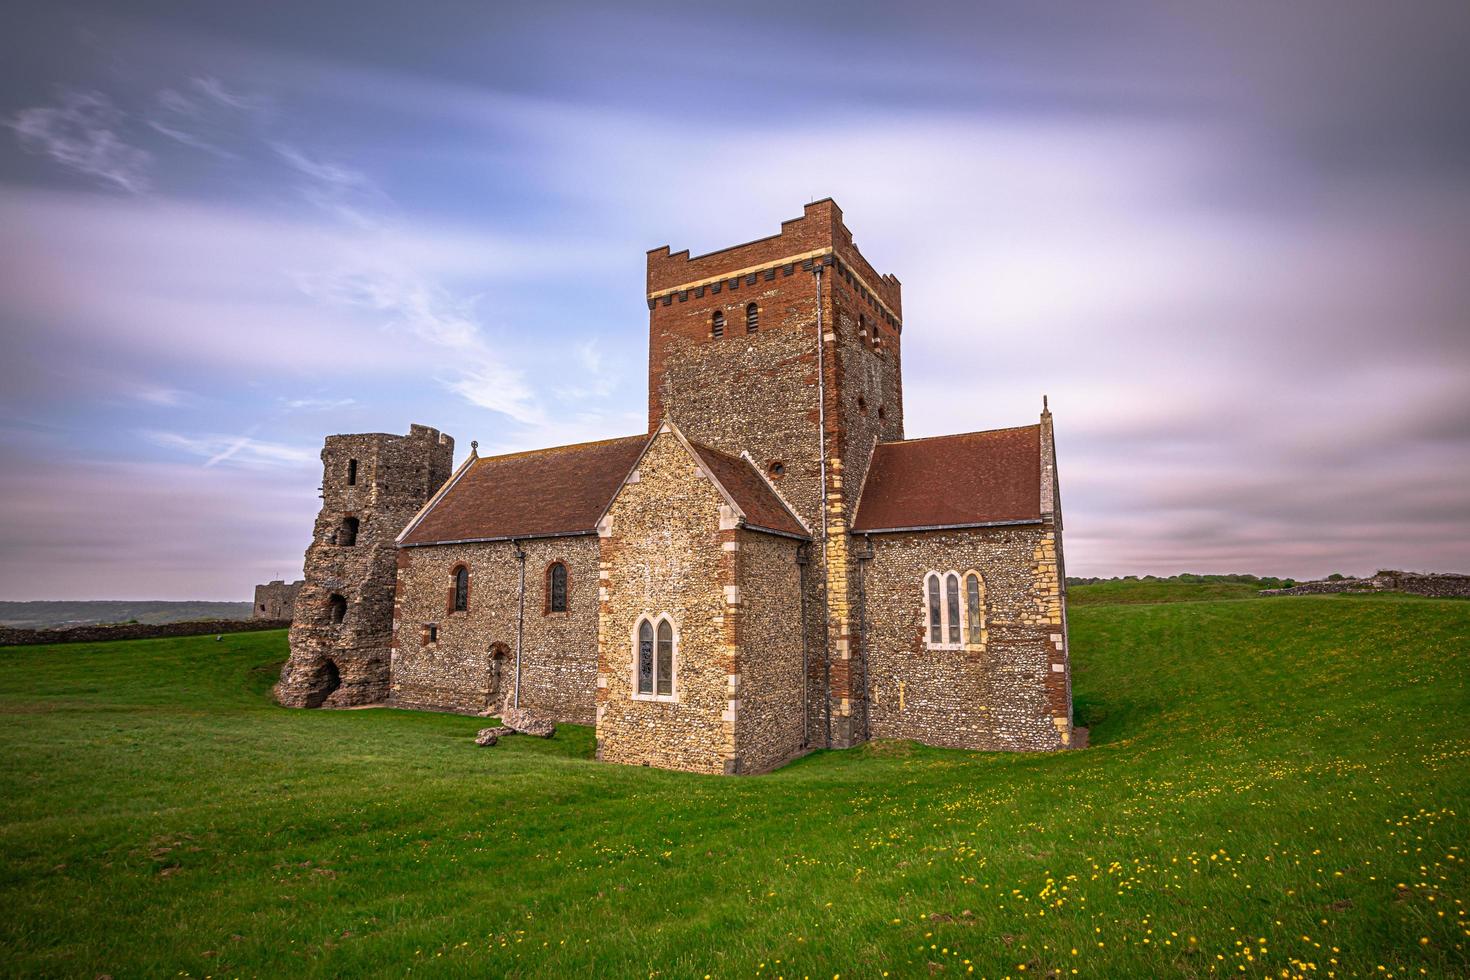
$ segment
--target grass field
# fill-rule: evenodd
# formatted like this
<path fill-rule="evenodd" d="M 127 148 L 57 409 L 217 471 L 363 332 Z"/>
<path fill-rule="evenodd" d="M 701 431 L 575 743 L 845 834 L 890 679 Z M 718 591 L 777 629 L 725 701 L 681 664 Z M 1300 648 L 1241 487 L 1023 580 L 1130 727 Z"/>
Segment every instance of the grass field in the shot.
<path fill-rule="evenodd" d="M 1469 603 L 1386 596 L 1077 605 L 1071 619 L 1078 715 L 1092 725 L 1093 749 L 1050 755 L 982 755 L 893 743 L 812 755 L 768 777 L 701 777 L 594 763 L 591 730 L 565 727 L 550 742 L 515 736 L 488 750 L 472 745 L 477 719 L 386 711 L 306 712 L 273 708 L 267 694 L 286 645 L 281 633 L 0 650 L 0 910 L 0 970 L 9 975 L 132 976 L 428 975 L 743 977 L 924 976 L 1467 976 L 1470 886 Z"/>

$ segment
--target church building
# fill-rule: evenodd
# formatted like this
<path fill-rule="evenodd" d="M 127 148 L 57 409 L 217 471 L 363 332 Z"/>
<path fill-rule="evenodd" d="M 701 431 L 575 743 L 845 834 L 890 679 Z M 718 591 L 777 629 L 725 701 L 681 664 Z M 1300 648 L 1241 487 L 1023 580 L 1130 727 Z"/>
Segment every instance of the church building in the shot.
<path fill-rule="evenodd" d="M 1054 750 L 1071 745 L 1072 721 L 1060 500 L 1050 412 L 1034 425 L 905 440 L 901 367 L 904 329 L 900 281 L 876 272 L 858 251 L 834 201 L 814 202 L 775 235 L 699 256 L 662 247 L 647 253 L 649 329 L 648 431 L 601 441 L 483 458 L 475 449 L 451 475 L 453 439 L 421 425 L 408 433 L 331 436 L 324 450 L 323 498 L 277 697 L 286 706 L 371 705 L 484 714 L 516 707 L 540 718 L 596 726 L 598 759 L 708 773 L 763 773 L 815 747 L 847 748 L 875 738 L 984 750 Z"/>

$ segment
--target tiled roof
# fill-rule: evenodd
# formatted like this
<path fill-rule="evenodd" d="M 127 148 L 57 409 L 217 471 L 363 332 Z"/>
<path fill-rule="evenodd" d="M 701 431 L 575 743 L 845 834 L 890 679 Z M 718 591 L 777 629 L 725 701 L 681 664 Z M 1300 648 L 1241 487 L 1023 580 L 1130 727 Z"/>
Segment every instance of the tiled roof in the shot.
<path fill-rule="evenodd" d="M 877 444 L 872 458 L 852 529 L 856 532 L 1030 521 L 1040 520 L 1041 474 L 1040 425 L 1029 426 Z"/>
<path fill-rule="evenodd" d="M 647 444 L 647 434 L 479 459 L 472 462 L 454 485 L 433 505 L 401 543 L 415 545 L 452 541 L 594 532 L 598 520 Z"/>
<path fill-rule="evenodd" d="M 708 470 L 733 498 L 751 526 L 807 538 L 809 534 L 749 461 L 702 445 L 690 443 L 692 447 Z"/>

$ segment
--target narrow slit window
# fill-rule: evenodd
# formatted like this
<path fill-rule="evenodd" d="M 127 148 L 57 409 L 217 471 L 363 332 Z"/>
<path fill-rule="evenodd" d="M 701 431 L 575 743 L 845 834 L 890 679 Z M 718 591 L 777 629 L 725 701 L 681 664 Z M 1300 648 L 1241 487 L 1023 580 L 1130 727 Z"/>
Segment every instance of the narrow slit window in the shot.
<path fill-rule="evenodd" d="M 673 695 L 673 632 L 670 623 L 666 620 L 660 622 L 657 631 L 658 646 L 657 667 L 657 694 L 666 696 Z"/>
<path fill-rule="evenodd" d="M 716 311 L 712 314 L 711 323 L 711 336 L 715 338 L 719 338 L 723 337 L 725 329 L 725 318 L 722 311 Z"/>
<path fill-rule="evenodd" d="M 757 332 L 759 328 L 759 309 L 757 304 L 753 302 L 746 306 L 746 330 L 749 335 Z"/>
<path fill-rule="evenodd" d="M 358 463 L 358 459 L 349 459 L 347 471 L 347 484 L 350 486 L 356 485 L 357 481 Z"/>
<path fill-rule="evenodd" d="M 328 612 L 330 623 L 334 625 L 343 624 L 347 609 L 347 602 L 344 596 L 338 594 L 334 594 L 329 597 Z"/>
<path fill-rule="evenodd" d="M 939 644 L 943 642 L 941 622 L 940 587 L 939 576 L 931 574 L 928 579 L 928 611 L 930 644 Z"/>
<path fill-rule="evenodd" d="M 337 542 L 340 546 L 347 547 L 355 546 L 360 524 L 359 519 L 355 517 L 344 518 L 337 537 Z"/>
<path fill-rule="evenodd" d="M 548 573 L 548 612 L 567 612 L 567 571 L 565 565 L 560 562 L 555 562 L 550 567 Z"/>
<path fill-rule="evenodd" d="M 652 694 L 654 689 L 654 632 L 652 627 L 646 620 L 640 623 L 638 634 L 638 668 L 637 689 L 639 694 Z"/>
<path fill-rule="evenodd" d="M 946 602 L 947 612 L 948 642 L 952 644 L 960 643 L 961 631 L 959 601 L 959 579 L 957 575 L 949 574 L 946 580 Z"/>
<path fill-rule="evenodd" d="M 461 566 L 454 571 L 453 594 L 453 611 L 467 611 L 468 603 L 469 580 L 467 567 Z"/>
<path fill-rule="evenodd" d="M 980 577 L 974 572 L 967 574 L 966 581 L 966 593 L 967 623 L 969 634 L 969 642 L 973 644 L 980 644 L 983 628 L 983 596 Z"/>

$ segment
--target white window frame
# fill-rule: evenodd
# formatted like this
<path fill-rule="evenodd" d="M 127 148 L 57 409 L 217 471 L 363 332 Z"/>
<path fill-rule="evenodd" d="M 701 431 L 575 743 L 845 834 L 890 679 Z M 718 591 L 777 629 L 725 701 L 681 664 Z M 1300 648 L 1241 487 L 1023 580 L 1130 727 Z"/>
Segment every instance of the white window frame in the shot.
<path fill-rule="evenodd" d="M 920 585 L 924 648 L 930 650 L 953 651 L 978 648 L 983 645 L 987 625 L 985 609 L 986 587 L 984 576 L 974 568 L 963 571 L 930 569 L 924 573 Z M 947 584 L 950 575 L 958 579 L 958 609 L 960 642 L 949 642 L 951 622 L 948 601 Z M 969 603 L 967 581 L 972 574 L 979 580 L 979 613 L 980 635 L 974 637 L 970 628 Z M 931 628 L 930 581 L 937 578 L 941 643 L 932 642 Z"/>
<path fill-rule="evenodd" d="M 680 631 L 674 619 L 665 612 L 655 616 L 646 614 L 638 617 L 633 624 L 630 639 L 631 661 L 629 679 L 630 700 L 675 703 L 680 701 L 678 680 L 680 664 Z M 646 621 L 653 631 L 654 646 L 653 693 L 640 693 L 638 687 L 639 630 Z M 669 624 L 672 636 L 672 646 L 670 694 L 658 694 L 658 633 L 660 624 L 665 622 Z"/>

